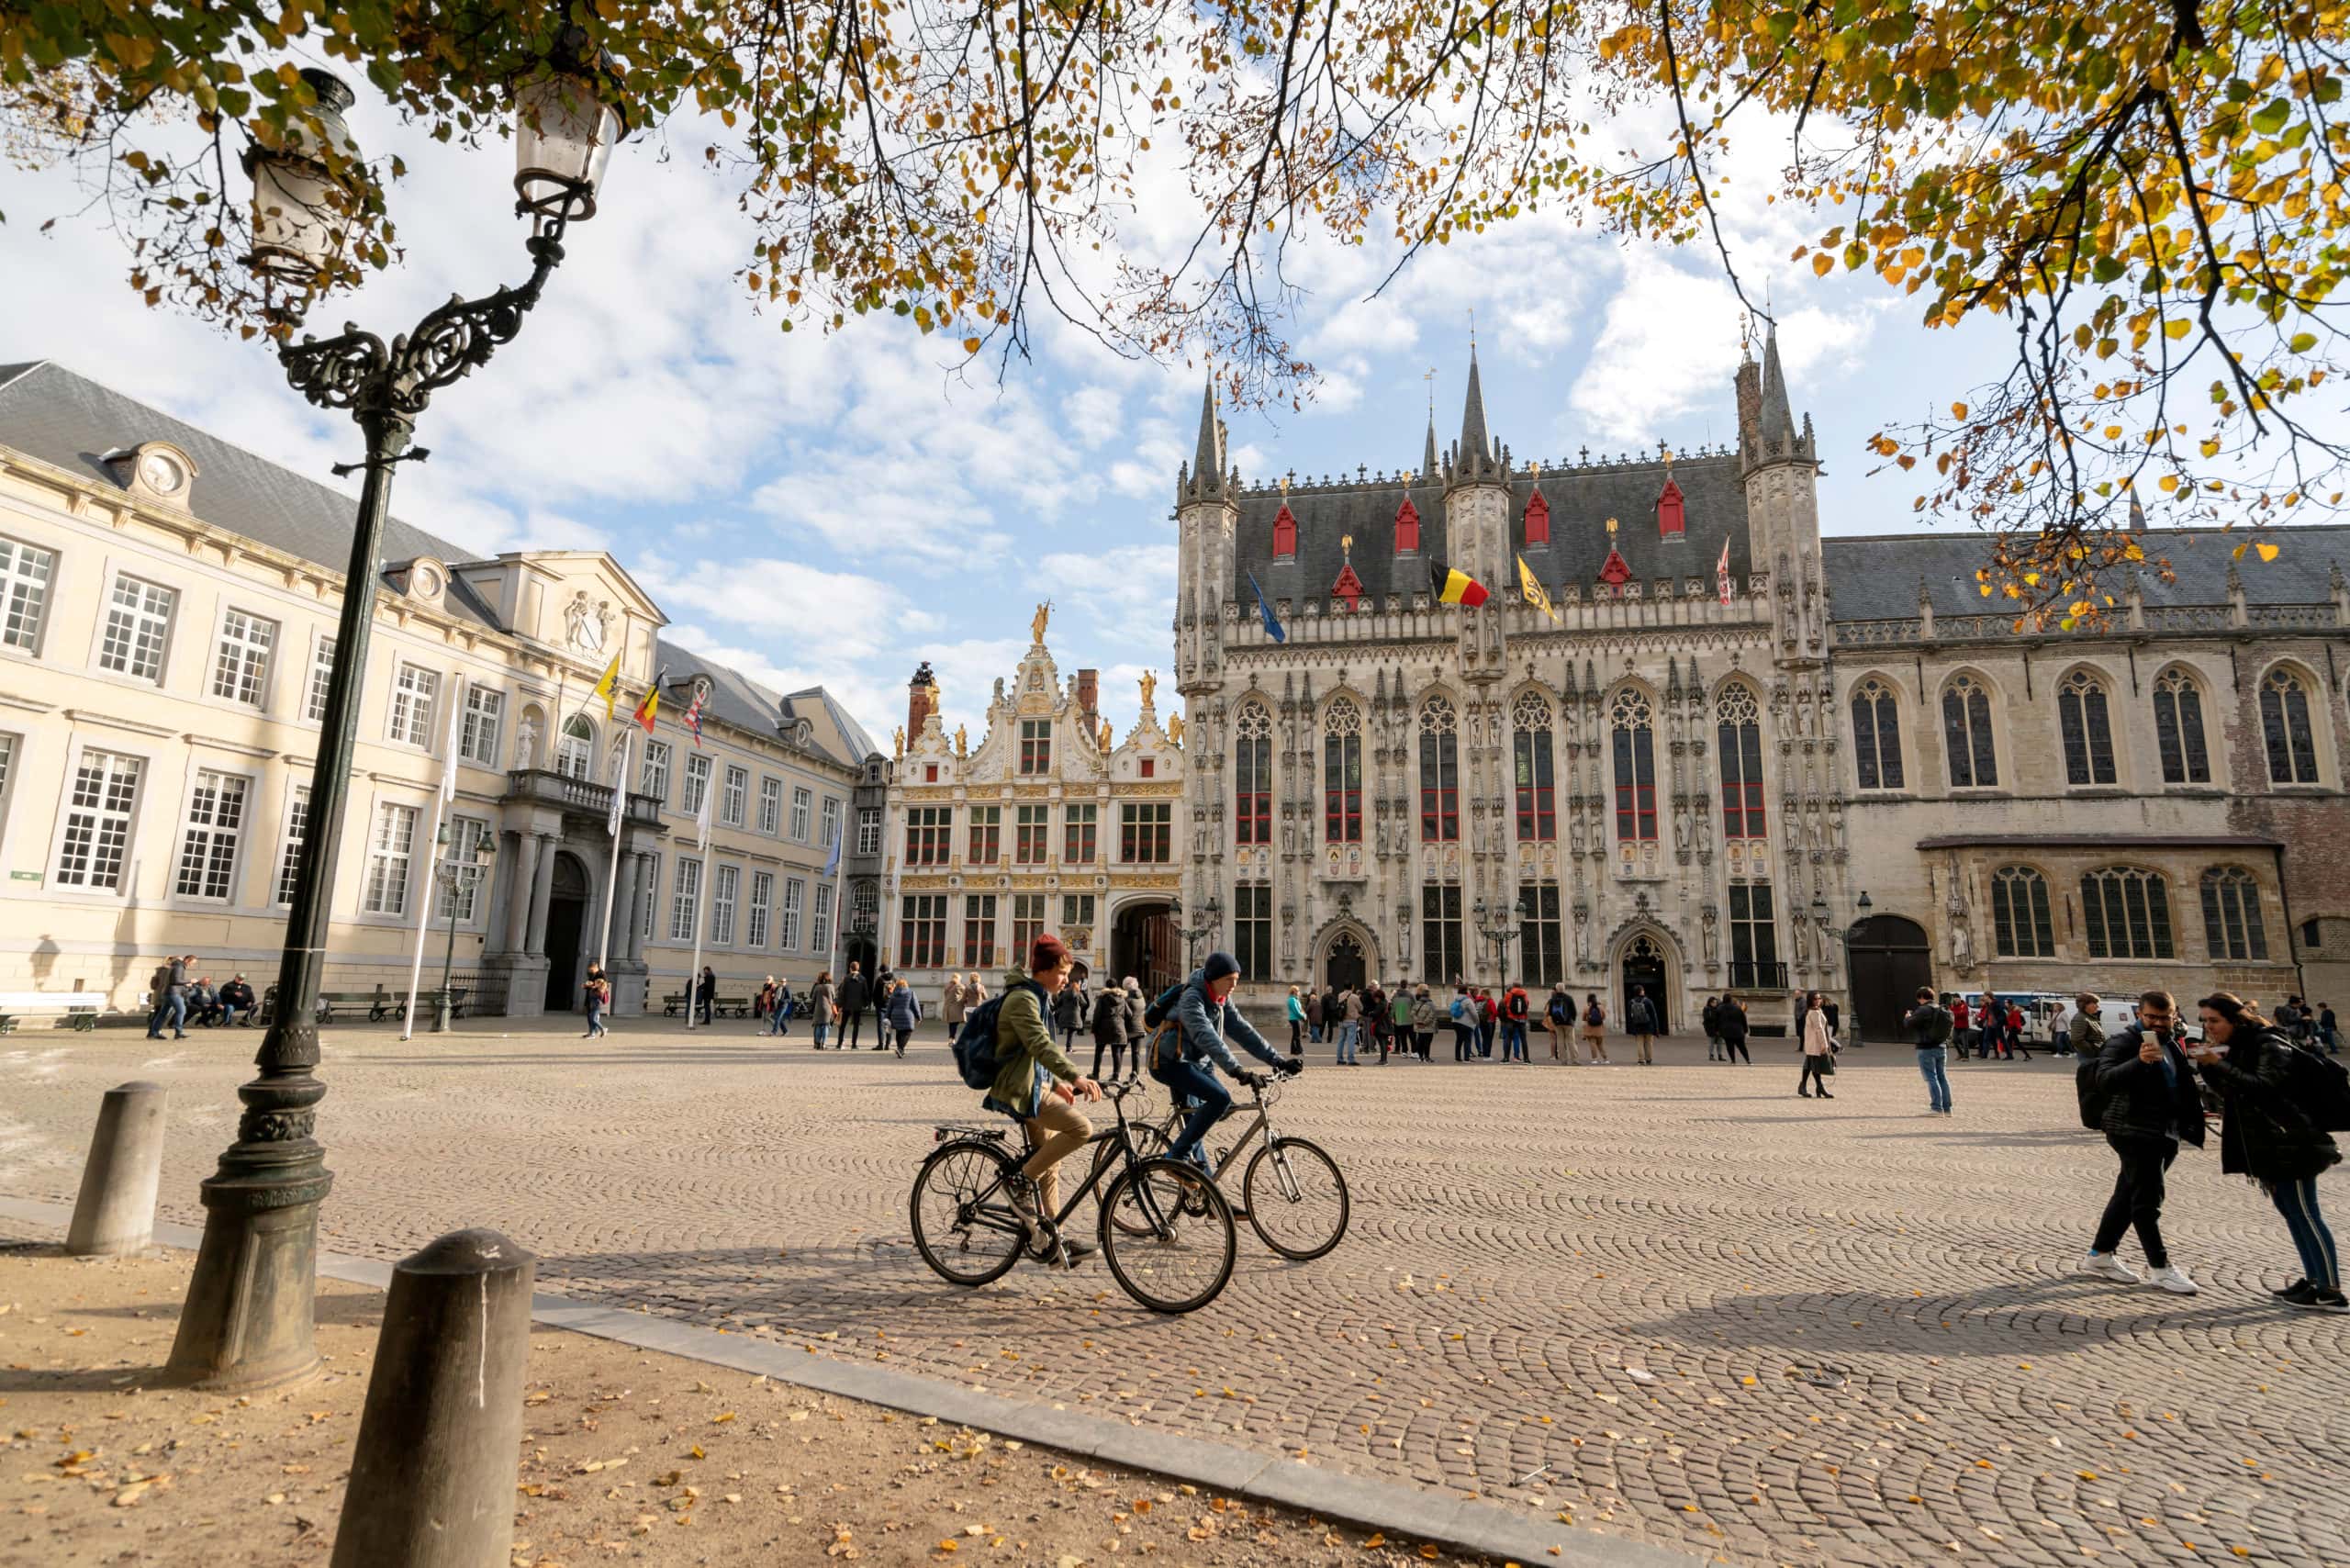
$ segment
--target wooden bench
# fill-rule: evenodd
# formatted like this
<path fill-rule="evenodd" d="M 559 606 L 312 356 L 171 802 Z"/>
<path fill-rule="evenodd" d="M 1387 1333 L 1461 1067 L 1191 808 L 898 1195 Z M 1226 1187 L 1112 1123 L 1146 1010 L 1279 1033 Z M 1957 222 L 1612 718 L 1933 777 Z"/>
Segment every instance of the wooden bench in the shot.
<path fill-rule="evenodd" d="M 386 994 L 370 1011 L 370 1020 L 380 1021 L 386 1018 L 400 1016 L 408 1008 L 408 991 L 398 991 Z M 416 1015 L 421 1018 L 437 1012 L 443 993 L 438 988 L 417 992 Z M 470 993 L 465 988 L 452 988 L 448 991 L 452 1019 L 464 1017 L 466 999 Z"/>
<path fill-rule="evenodd" d="M 751 997 L 714 995 L 711 1003 L 711 1016 L 749 1017 L 753 1005 Z M 665 993 L 663 1000 L 665 1015 L 677 1016 L 688 1002 L 687 992 Z"/>
<path fill-rule="evenodd" d="M 22 1017 L 50 1015 L 66 1018 L 76 1032 L 94 1031 L 104 1005 L 103 992 L 0 992 L 0 1035 L 15 1033 Z"/>

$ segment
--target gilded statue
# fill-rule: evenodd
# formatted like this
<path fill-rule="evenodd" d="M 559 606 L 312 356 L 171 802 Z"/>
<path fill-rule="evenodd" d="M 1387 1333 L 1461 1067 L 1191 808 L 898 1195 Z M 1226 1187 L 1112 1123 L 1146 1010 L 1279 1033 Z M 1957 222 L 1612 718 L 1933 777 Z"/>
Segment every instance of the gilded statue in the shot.
<path fill-rule="evenodd" d="M 905 731 L 903 726 L 899 726 L 893 731 L 894 755 L 901 757 L 904 756 L 905 739 Z"/>
<path fill-rule="evenodd" d="M 955 745 L 957 756 L 964 756 L 968 755 L 967 727 L 958 724 L 955 736 Z"/>
<path fill-rule="evenodd" d="M 1047 601 L 1037 606 L 1032 620 L 1032 642 L 1040 645 L 1044 643 L 1051 605 Z"/>
<path fill-rule="evenodd" d="M 1155 672 L 1147 669 L 1140 676 L 1139 684 L 1141 701 L 1146 708 L 1153 705 L 1157 682 Z"/>
<path fill-rule="evenodd" d="M 1170 715 L 1168 726 L 1168 732 L 1170 742 L 1178 746 L 1181 745 L 1184 728 L 1184 722 L 1181 714 Z"/>
<path fill-rule="evenodd" d="M 1109 721 L 1105 720 L 1102 722 L 1100 734 L 1100 749 L 1105 753 L 1114 749 L 1114 737 L 1113 726 Z"/>

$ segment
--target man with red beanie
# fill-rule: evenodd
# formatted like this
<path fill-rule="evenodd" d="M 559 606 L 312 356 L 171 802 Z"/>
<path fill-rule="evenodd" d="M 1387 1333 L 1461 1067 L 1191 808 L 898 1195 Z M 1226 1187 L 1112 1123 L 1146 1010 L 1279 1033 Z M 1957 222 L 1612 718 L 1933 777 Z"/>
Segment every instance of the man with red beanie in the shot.
<path fill-rule="evenodd" d="M 1025 972 L 1016 964 L 1006 971 L 996 1026 L 998 1071 L 984 1105 L 1020 1119 L 1032 1153 L 1019 1170 L 1025 1182 L 1013 1187 L 1011 1199 L 1027 1228 L 1031 1249 L 1042 1249 L 1048 1238 L 1043 1216 L 1058 1213 L 1058 1164 L 1092 1137 L 1091 1121 L 1074 1105 L 1077 1097 L 1098 1102 L 1103 1094 L 1097 1081 L 1083 1076 L 1056 1041 L 1046 1022 L 1050 1001 L 1069 980 L 1070 957 L 1063 942 L 1049 933 L 1035 938 Z M 1064 1238 L 1062 1247 L 1072 1263 L 1095 1249 L 1091 1244 Z"/>

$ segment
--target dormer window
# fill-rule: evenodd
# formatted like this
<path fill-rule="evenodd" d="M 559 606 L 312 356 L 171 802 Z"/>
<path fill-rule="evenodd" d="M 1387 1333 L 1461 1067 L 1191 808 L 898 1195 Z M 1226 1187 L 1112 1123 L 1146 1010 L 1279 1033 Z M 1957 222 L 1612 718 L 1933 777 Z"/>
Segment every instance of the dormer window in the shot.
<path fill-rule="evenodd" d="M 1420 547 L 1420 514 L 1408 496 L 1401 502 L 1394 521 L 1395 536 L 1394 549 L 1397 554 L 1416 553 Z"/>
<path fill-rule="evenodd" d="M 1546 546 L 1550 543 L 1550 513 L 1547 499 L 1538 489 L 1528 498 L 1524 513 L 1524 538 L 1527 547 Z"/>
<path fill-rule="evenodd" d="M 112 466 L 126 488 L 144 499 L 185 510 L 196 470 L 192 459 L 179 448 L 166 442 L 151 441 L 107 454 L 103 460 Z"/>
<path fill-rule="evenodd" d="M 1297 548 L 1297 522 L 1285 502 L 1281 508 L 1273 524 L 1273 554 L 1276 559 L 1294 559 Z"/>
<path fill-rule="evenodd" d="M 1669 475 L 1656 505 L 1659 533 L 1662 538 L 1681 537 L 1684 532 L 1684 505 L 1683 494 Z"/>

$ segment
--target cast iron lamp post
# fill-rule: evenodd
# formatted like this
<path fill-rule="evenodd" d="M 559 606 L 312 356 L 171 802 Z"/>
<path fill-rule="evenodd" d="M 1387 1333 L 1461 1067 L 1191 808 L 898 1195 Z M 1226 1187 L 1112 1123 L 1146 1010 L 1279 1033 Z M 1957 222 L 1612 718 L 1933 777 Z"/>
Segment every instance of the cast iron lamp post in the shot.
<path fill-rule="evenodd" d="M 1218 897 L 1211 892 L 1203 912 L 1203 923 L 1197 925 L 1188 925 L 1182 923 L 1183 905 L 1180 894 L 1170 899 L 1170 914 L 1175 923 L 1177 932 L 1186 942 L 1186 972 L 1197 967 L 1196 946 L 1201 939 L 1211 935 L 1220 929 L 1221 905 Z"/>
<path fill-rule="evenodd" d="M 584 31 L 566 28 L 546 73 L 517 87 L 517 215 L 532 218 L 528 281 L 471 301 L 456 297 L 426 315 L 411 333 L 385 341 L 348 324 L 339 336 L 281 345 L 278 354 L 293 386 L 320 409 L 348 410 L 364 434 L 364 481 L 345 578 L 331 674 L 308 795 L 308 831 L 296 870 L 272 1023 L 256 1057 L 260 1077 L 242 1087 L 238 1137 L 202 1187 L 207 1222 L 169 1365 L 178 1379 L 225 1391 L 263 1387 L 304 1375 L 318 1366 L 313 1314 L 318 1209 L 333 1181 L 312 1133 L 325 1087 L 311 1073 L 319 1059 L 315 1009 L 330 946 L 334 872 L 344 820 L 394 465 L 407 457 L 415 422 L 434 393 L 464 377 L 515 336 L 563 253 L 566 225 L 589 218 L 611 147 L 624 131 Z M 342 117 L 355 100 L 341 80 L 315 69 L 302 73 L 317 98 L 319 132 L 298 128 L 280 148 L 252 147 L 244 162 L 254 183 L 252 268 L 298 292 L 295 316 L 336 255 L 340 218 L 334 166 L 357 157 Z"/>
<path fill-rule="evenodd" d="M 451 853 L 451 836 L 447 821 L 442 821 L 436 831 L 437 863 L 434 875 L 442 890 L 448 924 L 442 980 L 432 1032 L 448 1033 L 452 1023 L 453 1005 L 451 989 L 457 920 L 457 892 L 468 880 L 487 876 L 495 852 L 493 842 L 486 836 L 477 843 L 471 861 Z"/>
<path fill-rule="evenodd" d="M 1531 916 L 1530 894 L 1522 890 L 1515 905 L 1507 909 L 1490 906 L 1482 896 L 1473 902 L 1472 913 L 1478 929 L 1495 947 L 1500 972 L 1500 990 L 1507 991 L 1506 946 L 1521 933 L 1525 919 Z M 1518 918 L 1510 918 L 1514 913 Z"/>

